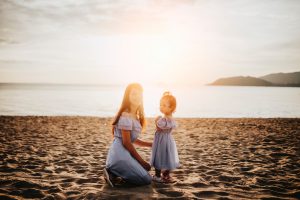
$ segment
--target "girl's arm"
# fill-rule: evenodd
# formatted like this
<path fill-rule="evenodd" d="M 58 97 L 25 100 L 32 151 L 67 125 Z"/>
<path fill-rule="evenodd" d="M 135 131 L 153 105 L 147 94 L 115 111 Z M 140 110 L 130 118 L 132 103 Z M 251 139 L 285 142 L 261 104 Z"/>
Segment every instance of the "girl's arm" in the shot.
<path fill-rule="evenodd" d="M 161 116 L 157 116 L 155 119 L 155 125 L 159 119 L 160 117 L 161 119 Z"/>
<path fill-rule="evenodd" d="M 146 147 L 152 147 L 152 144 L 153 143 L 144 141 L 137 139 L 134 141 L 134 145 L 135 144 L 139 146 Z"/>
<path fill-rule="evenodd" d="M 155 119 L 156 130 L 157 129 L 159 131 L 163 130 L 159 128 L 157 123 L 158 121 L 161 117 L 162 116 L 157 116 Z"/>
<path fill-rule="evenodd" d="M 129 152 L 142 166 L 142 167 L 148 171 L 152 168 L 151 167 L 147 162 L 142 159 L 142 158 L 137 152 L 135 148 L 132 144 L 131 142 L 130 131 L 122 130 L 122 141 L 123 145 Z"/>

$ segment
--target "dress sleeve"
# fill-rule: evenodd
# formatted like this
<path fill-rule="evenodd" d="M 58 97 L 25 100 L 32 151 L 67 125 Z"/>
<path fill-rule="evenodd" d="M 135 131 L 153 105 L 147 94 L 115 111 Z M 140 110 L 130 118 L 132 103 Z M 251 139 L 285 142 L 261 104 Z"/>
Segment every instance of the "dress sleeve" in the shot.
<path fill-rule="evenodd" d="M 126 130 L 130 130 L 131 131 L 133 127 L 133 121 L 130 117 L 126 116 L 121 116 L 119 119 L 117 126 L 118 129 Z"/>
<path fill-rule="evenodd" d="M 175 128 L 175 126 L 176 126 L 174 121 L 172 119 L 168 119 L 164 117 L 160 117 L 157 121 L 156 124 L 158 128 L 163 129 L 168 129 Z"/>

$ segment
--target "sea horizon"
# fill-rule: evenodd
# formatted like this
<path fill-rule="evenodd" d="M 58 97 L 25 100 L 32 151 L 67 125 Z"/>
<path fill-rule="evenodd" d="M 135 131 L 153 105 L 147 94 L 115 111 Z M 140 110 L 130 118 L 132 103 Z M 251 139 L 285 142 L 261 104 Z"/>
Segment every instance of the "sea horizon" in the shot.
<path fill-rule="evenodd" d="M 173 93 L 178 101 L 178 108 L 173 117 L 184 118 L 300 118 L 300 88 L 294 87 L 275 87 L 253 86 L 211 86 L 207 85 L 197 86 L 170 86 L 144 85 L 144 104 L 146 117 L 154 117 L 160 114 L 158 107 L 159 100 L 162 93 L 167 90 Z M 79 84 L 41 83 L 0 83 L 0 115 L 17 116 L 77 116 L 114 117 L 120 105 L 125 87 L 127 85 Z"/>

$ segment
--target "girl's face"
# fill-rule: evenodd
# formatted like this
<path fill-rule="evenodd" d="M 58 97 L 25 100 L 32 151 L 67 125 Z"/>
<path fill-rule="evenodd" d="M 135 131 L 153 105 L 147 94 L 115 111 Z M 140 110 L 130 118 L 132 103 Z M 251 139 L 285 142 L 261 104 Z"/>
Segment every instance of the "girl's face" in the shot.
<path fill-rule="evenodd" d="M 171 109 L 169 101 L 166 99 L 162 99 L 160 102 L 160 111 L 164 114 L 168 115 L 172 113 L 172 109 Z"/>
<path fill-rule="evenodd" d="M 133 88 L 130 93 L 129 96 L 129 100 L 132 105 L 137 106 L 137 107 L 141 105 L 142 101 L 142 92 L 139 90 L 135 88 Z"/>

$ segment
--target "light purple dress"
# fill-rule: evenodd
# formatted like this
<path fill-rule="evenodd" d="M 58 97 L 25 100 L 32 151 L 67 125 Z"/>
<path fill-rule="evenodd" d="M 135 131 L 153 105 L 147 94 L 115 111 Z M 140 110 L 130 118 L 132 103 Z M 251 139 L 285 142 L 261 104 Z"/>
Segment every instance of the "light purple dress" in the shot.
<path fill-rule="evenodd" d="M 106 168 L 115 175 L 121 177 L 128 182 L 137 185 L 146 185 L 151 184 L 152 178 L 150 175 L 138 162 L 129 152 L 123 145 L 122 140 L 122 135 L 121 130 L 126 130 L 130 131 L 131 138 L 131 142 L 134 142 L 138 137 L 141 132 L 142 128 L 139 121 L 128 116 L 121 116 L 117 124 L 114 129 L 114 139 L 108 153 L 106 163 Z"/>
<path fill-rule="evenodd" d="M 179 161 L 179 159 L 177 149 L 175 141 L 172 135 L 172 129 L 176 128 L 176 123 L 174 119 L 162 117 L 161 117 L 157 120 L 156 125 L 158 128 L 156 131 L 152 147 L 152 151 L 150 163 L 152 167 L 153 166 L 157 169 L 163 169 L 172 170 L 180 166 Z"/>

